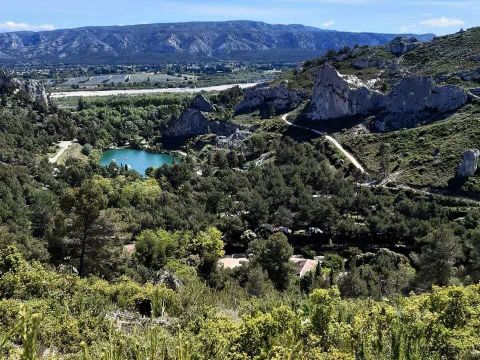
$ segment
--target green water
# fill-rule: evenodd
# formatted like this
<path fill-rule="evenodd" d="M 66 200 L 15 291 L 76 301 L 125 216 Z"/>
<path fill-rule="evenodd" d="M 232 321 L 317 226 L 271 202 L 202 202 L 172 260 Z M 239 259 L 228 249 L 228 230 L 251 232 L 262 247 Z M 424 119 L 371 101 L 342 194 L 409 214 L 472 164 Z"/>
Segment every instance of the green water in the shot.
<path fill-rule="evenodd" d="M 175 159 L 172 155 L 168 154 L 152 152 L 130 148 L 121 148 L 119 149 L 109 149 L 103 153 L 100 159 L 100 166 L 109 166 L 111 162 L 113 162 L 121 166 L 127 165 L 129 168 L 136 171 L 144 177 L 146 169 L 150 167 L 157 168 L 165 164 L 172 164 Z"/>

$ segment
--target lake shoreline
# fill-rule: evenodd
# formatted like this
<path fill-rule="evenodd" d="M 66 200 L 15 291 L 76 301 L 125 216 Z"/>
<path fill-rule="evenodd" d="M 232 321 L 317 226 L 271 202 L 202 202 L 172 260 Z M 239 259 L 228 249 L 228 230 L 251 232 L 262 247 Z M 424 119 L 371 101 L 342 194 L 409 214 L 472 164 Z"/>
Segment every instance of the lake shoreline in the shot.
<path fill-rule="evenodd" d="M 188 156 L 188 154 L 182 151 L 178 150 L 169 150 L 160 148 L 146 144 L 136 145 L 137 144 L 117 145 L 113 144 L 103 149 L 99 149 L 102 153 L 109 150 L 113 150 L 130 149 L 136 150 L 143 151 L 155 154 L 168 154 L 174 157 L 183 157 L 183 158 Z"/>
<path fill-rule="evenodd" d="M 152 151 L 151 149 L 141 149 L 130 146 L 124 146 L 120 148 L 113 148 L 103 151 L 99 160 L 99 164 L 103 167 L 108 167 L 113 163 L 120 167 L 124 167 L 127 166 L 129 170 L 134 170 L 142 176 L 145 177 L 148 168 L 159 168 L 165 165 L 170 165 L 175 163 L 179 158 L 169 152 Z"/>

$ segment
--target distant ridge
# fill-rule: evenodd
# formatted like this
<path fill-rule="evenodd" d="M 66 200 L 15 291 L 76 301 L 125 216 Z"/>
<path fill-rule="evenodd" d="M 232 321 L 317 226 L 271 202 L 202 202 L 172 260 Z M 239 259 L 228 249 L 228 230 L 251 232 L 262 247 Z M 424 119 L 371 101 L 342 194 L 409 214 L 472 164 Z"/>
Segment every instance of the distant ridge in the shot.
<path fill-rule="evenodd" d="M 132 25 L 124 26 L 97 26 L 38 32 L 13 32 L 0 34 L 0 61 L 11 63 L 82 63 L 86 64 L 119 63 L 158 63 L 166 61 L 183 61 L 215 59 L 269 59 L 273 61 L 297 61 L 320 55 L 331 49 L 339 49 L 346 46 L 363 45 L 384 45 L 399 34 L 356 33 L 327 30 L 301 25 L 275 25 L 253 21 L 227 21 L 225 22 L 198 22 Z M 423 41 L 432 40 L 434 34 L 413 35 Z"/>

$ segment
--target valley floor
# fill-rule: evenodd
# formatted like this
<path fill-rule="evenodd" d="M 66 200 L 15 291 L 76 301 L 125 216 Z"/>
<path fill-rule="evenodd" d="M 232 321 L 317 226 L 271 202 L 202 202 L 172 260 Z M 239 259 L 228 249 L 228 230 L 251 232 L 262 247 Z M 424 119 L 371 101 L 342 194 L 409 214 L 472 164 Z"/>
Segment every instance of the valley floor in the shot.
<path fill-rule="evenodd" d="M 63 92 L 54 92 L 49 95 L 53 98 L 80 97 L 110 96 L 123 95 L 143 95 L 148 94 L 171 93 L 183 93 L 194 94 L 203 92 L 224 91 L 233 88 L 237 86 L 243 89 L 254 87 L 260 83 L 238 83 L 236 84 L 228 84 L 208 87 L 190 88 L 170 88 L 148 89 L 138 89 L 116 90 L 81 91 Z"/>

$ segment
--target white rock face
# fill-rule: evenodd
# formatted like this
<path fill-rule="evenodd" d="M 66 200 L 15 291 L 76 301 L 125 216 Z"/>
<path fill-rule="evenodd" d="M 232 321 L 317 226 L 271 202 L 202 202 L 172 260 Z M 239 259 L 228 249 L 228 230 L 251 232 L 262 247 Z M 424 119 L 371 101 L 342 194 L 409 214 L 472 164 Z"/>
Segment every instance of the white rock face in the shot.
<path fill-rule="evenodd" d="M 315 83 L 311 105 L 307 115 L 313 120 L 328 120 L 354 116 L 381 115 L 388 118 L 388 125 L 384 124 L 385 129 L 403 127 L 406 119 L 444 113 L 455 110 L 463 106 L 468 101 L 467 94 L 463 89 L 453 86 L 437 86 L 431 78 L 419 77 L 403 78 L 387 95 L 372 89 L 366 84 L 354 76 L 347 76 L 339 74 L 331 65 L 325 64 L 319 69 Z"/>
<path fill-rule="evenodd" d="M 320 68 L 317 74 L 313 93 L 311 115 L 311 120 L 325 120 L 352 116 L 369 114 L 376 108 L 383 106 L 383 94 L 372 90 L 359 79 L 353 76 L 344 76 L 337 72 L 337 70 L 327 64 Z"/>
<path fill-rule="evenodd" d="M 478 159 L 480 156 L 480 150 L 476 149 L 471 149 L 463 152 L 463 159 L 458 169 L 457 174 L 460 177 L 466 177 L 473 176 L 477 170 L 478 164 Z"/>
<path fill-rule="evenodd" d="M 396 55 L 401 55 L 411 51 L 418 47 L 421 43 L 414 37 L 397 37 L 388 44 L 387 47 L 390 52 Z"/>
<path fill-rule="evenodd" d="M 441 113 L 451 111 L 459 108 L 467 102 L 467 94 L 463 89 L 453 86 L 437 86 L 431 78 L 425 77 L 404 78 L 398 85 L 397 84 L 387 96 L 386 107 L 386 111 L 390 113 L 418 113 L 429 110 Z"/>

